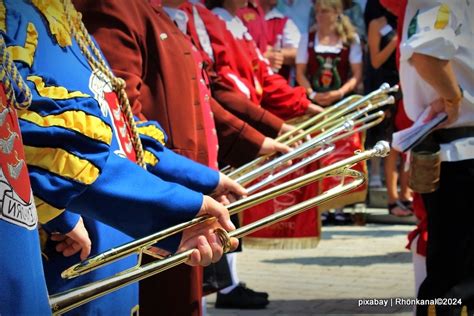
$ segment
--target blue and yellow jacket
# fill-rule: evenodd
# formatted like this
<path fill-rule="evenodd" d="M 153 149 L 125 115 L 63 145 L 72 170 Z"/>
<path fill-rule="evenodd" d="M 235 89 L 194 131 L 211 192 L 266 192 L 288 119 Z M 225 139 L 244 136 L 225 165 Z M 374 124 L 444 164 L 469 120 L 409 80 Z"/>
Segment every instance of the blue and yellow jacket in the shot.
<path fill-rule="evenodd" d="M 80 50 L 67 25 L 60 1 L 28 1 L 6 0 L 0 3 L 0 29 L 4 34 L 9 51 L 22 75 L 33 93 L 33 102 L 29 109 L 21 111 L 19 115 L 28 166 L 40 222 L 48 222 L 63 213 L 66 208 L 99 220 L 123 231 L 133 237 L 140 237 L 191 218 L 197 213 L 202 203 L 202 193 L 210 193 L 217 185 L 219 176 L 217 172 L 173 153 L 164 147 L 165 136 L 157 122 L 144 122 L 139 125 L 149 173 L 125 157 L 128 144 L 120 143 L 120 128 L 112 112 L 110 84 L 91 66 Z"/>
<path fill-rule="evenodd" d="M 0 243 L 1 247 L 0 256 L 0 315 L 22 315 L 27 314 L 44 315 L 49 313 L 48 295 L 42 267 L 39 237 L 37 227 L 37 216 L 24 155 L 20 130 L 15 108 L 19 101 L 28 105 L 28 98 L 25 98 L 25 92 L 19 89 L 11 72 L 12 68 L 8 69 L 4 65 L 14 66 L 9 62 L 3 39 L 0 35 L 0 104 Z"/>
<path fill-rule="evenodd" d="M 166 138 L 157 122 L 139 122 L 138 128 L 145 153 L 147 171 L 133 162 L 134 153 L 127 126 L 110 83 L 83 54 L 69 28 L 61 1 L 19 0 L 1 0 L 0 5 L 0 29 L 16 65 L 32 92 L 33 98 L 30 108 L 18 112 L 28 168 L 39 219 L 47 228 L 65 233 L 71 230 L 76 224 L 80 213 L 90 224 L 93 242 L 103 246 L 107 243 L 98 242 L 106 235 L 117 234 L 116 229 L 134 238 L 141 237 L 193 218 L 202 205 L 202 194 L 210 193 L 217 185 L 219 177 L 217 172 L 174 153 L 163 145 Z M 162 247 L 172 251 L 176 249 L 179 241 L 178 236 L 162 243 Z M 119 244 L 127 240 L 125 234 L 123 239 L 110 236 L 109 241 Z M 63 289 L 77 285 L 72 282 Z M 56 285 L 61 283 L 56 274 Z M 93 222 L 92 218 L 103 223 Z M 13 305 L 15 298 L 11 297 Z"/>

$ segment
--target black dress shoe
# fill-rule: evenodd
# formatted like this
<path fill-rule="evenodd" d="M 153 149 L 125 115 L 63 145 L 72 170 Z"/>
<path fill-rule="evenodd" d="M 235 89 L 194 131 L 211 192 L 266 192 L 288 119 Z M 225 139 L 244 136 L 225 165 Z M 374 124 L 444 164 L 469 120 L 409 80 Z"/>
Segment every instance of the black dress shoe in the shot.
<path fill-rule="evenodd" d="M 333 220 L 335 225 L 349 225 L 353 224 L 353 221 L 349 213 L 336 212 L 334 215 L 334 220 Z"/>
<path fill-rule="evenodd" d="M 263 309 L 269 304 L 269 300 L 261 295 L 257 295 L 255 291 L 249 289 L 239 284 L 230 292 L 226 294 L 223 294 L 219 292 L 217 293 L 217 297 L 215 305 L 216 308 L 243 309 Z"/>
<path fill-rule="evenodd" d="M 328 226 L 334 223 L 334 215 L 332 213 L 328 212 L 322 212 L 321 215 L 321 222 L 322 226 Z"/>
<path fill-rule="evenodd" d="M 240 286 L 244 287 L 246 289 L 252 293 L 252 294 L 263 297 L 267 299 L 268 299 L 269 296 L 267 292 L 261 292 L 255 291 L 251 289 L 246 286 L 246 283 L 242 282 L 240 282 L 239 285 Z"/>

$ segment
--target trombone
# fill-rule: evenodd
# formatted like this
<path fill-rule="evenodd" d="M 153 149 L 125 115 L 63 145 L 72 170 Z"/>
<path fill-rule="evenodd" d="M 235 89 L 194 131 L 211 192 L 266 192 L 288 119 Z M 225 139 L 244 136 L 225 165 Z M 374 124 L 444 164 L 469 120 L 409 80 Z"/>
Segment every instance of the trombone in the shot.
<path fill-rule="evenodd" d="M 320 141 L 325 138 L 325 135 L 331 134 L 334 128 L 340 127 L 345 122 L 349 120 L 356 120 L 374 110 L 388 104 L 392 104 L 396 101 L 393 96 L 388 96 L 389 93 L 396 92 L 399 88 L 397 84 L 391 88 L 389 84 L 385 83 L 376 90 L 363 97 L 359 95 L 352 95 L 327 108 L 322 112 L 317 114 L 301 123 L 295 126 L 295 130 L 289 131 L 275 139 L 287 145 L 292 145 L 310 135 L 316 132 L 321 132 L 318 136 Z M 228 166 L 224 168 L 220 171 L 242 184 L 239 180 L 244 175 L 249 178 L 248 173 L 257 174 L 255 168 L 271 158 L 275 153 L 259 157 L 248 163 L 233 170 Z M 369 125 L 366 127 L 356 127 L 353 131 L 346 133 L 344 137 L 339 137 L 338 140 L 360 131 L 365 130 L 381 122 L 383 118 L 372 116 L 375 122 L 369 123 L 368 119 L 362 122 Z M 354 126 L 358 126 L 361 122 L 354 122 Z M 284 155 L 276 159 L 282 160 Z M 296 134 L 299 131 L 303 132 Z"/>
<path fill-rule="evenodd" d="M 247 183 L 259 176 L 265 171 L 272 170 L 286 161 L 293 159 L 307 152 L 312 149 L 317 145 L 323 145 L 323 148 L 310 156 L 274 175 L 270 175 L 258 183 L 253 185 L 247 189 L 248 193 L 253 195 L 246 198 L 233 202 L 227 206 L 230 215 L 237 214 L 244 210 L 282 195 L 304 186 L 315 182 L 321 178 L 320 174 L 317 170 L 300 177 L 267 189 L 262 191 L 258 191 L 271 183 L 325 156 L 334 150 L 335 145 L 325 143 L 325 139 L 314 138 L 306 145 L 302 145 L 298 149 L 272 161 L 246 176 L 241 177 L 237 181 L 241 183 Z M 141 263 L 143 252 L 156 257 L 156 255 L 145 250 L 159 241 L 194 225 L 202 223 L 209 218 L 202 216 L 164 230 L 110 250 L 88 259 L 69 268 L 62 272 L 62 277 L 66 279 L 70 279 L 94 270 L 100 267 L 111 263 L 131 254 L 136 253 L 140 256 L 137 265 L 138 267 Z M 354 125 L 353 120 L 345 122 L 342 127 L 334 128 L 334 134 L 332 140 L 338 140 L 347 134 L 337 135 L 340 131 L 351 129 Z M 382 111 L 379 111 L 356 122 L 362 123 L 366 120 L 376 122 L 380 122 L 384 116 Z M 142 251 L 136 252 L 138 246 L 142 246 Z M 374 116 L 377 120 L 373 121 Z M 365 128 L 369 128 L 368 124 Z"/>
<path fill-rule="evenodd" d="M 251 194 L 275 181 L 280 179 L 310 164 L 332 152 L 335 148 L 335 144 L 325 144 L 324 140 L 322 140 L 320 146 L 323 148 L 308 157 L 306 157 L 297 163 L 275 174 L 271 174 L 257 183 L 246 188 L 247 192 Z M 345 122 L 351 125 L 360 124 L 363 126 L 356 130 L 361 131 L 366 130 L 378 124 L 383 120 L 385 116 L 383 111 L 378 111 L 354 122 L 354 121 Z M 338 135 L 331 139 L 334 143 L 335 142 L 346 137 L 350 134 L 354 133 L 354 131 L 350 131 L 344 134 Z M 239 179 L 237 179 L 238 183 Z"/>
<path fill-rule="evenodd" d="M 390 149 L 387 142 L 381 141 L 372 149 L 360 152 L 356 152 L 353 156 L 292 180 L 286 183 L 257 193 L 251 197 L 234 202 L 229 208 L 229 213 L 234 214 L 260 202 L 268 199 L 265 195 L 270 194 L 271 198 L 329 176 L 342 176 L 341 184 L 317 196 L 261 219 L 248 225 L 239 228 L 229 233 L 221 229 L 215 231 L 224 246 L 224 253 L 229 250 L 229 238 L 234 237 L 238 238 L 243 237 L 257 230 L 293 216 L 321 203 L 337 197 L 354 189 L 363 184 L 366 180 L 363 174 L 355 170 L 350 169 L 355 163 L 374 157 L 383 157 L 387 155 Z M 145 265 L 140 265 L 111 277 L 60 293 L 50 296 L 50 306 L 54 315 L 62 314 L 88 302 L 128 285 L 186 262 L 193 250 L 191 249 Z M 200 217 L 172 227 L 152 235 L 115 248 L 75 265 L 63 272 L 62 277 L 75 277 L 129 255 L 136 253 L 141 257 L 144 250 L 160 240 L 192 226 L 210 219 L 209 217 Z M 346 183 L 346 178 L 352 178 L 352 181 Z"/>
<path fill-rule="evenodd" d="M 244 165 L 244 170 L 235 175 L 235 181 L 242 185 L 245 185 L 259 177 L 274 170 L 285 163 L 292 160 L 300 157 L 317 148 L 323 147 L 330 147 L 337 141 L 358 132 L 364 131 L 378 124 L 384 119 L 384 114 L 382 110 L 371 114 L 367 114 L 372 111 L 388 104 L 392 104 L 396 101 L 392 95 L 386 99 L 374 104 L 370 103 L 362 109 L 356 111 L 347 116 L 334 121 L 332 126 L 328 126 L 326 130 L 302 144 L 294 150 L 288 153 L 282 155 L 260 166 L 256 167 L 256 160 L 249 163 L 251 165 Z M 292 168 L 292 172 L 297 170 Z M 246 172 L 240 176 L 241 172 Z M 248 168 L 255 167 L 251 170 Z M 318 159 L 311 159 L 314 161 Z"/>

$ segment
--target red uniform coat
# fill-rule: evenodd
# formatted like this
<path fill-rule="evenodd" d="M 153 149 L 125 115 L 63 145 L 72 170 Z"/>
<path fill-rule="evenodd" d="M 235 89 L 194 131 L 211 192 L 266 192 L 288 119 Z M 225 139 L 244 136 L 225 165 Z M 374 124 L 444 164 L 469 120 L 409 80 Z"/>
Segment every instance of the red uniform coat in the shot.
<path fill-rule="evenodd" d="M 135 115 L 159 121 L 169 137 L 168 147 L 181 154 L 196 161 L 206 164 L 208 160 L 202 112 L 200 108 L 198 84 L 195 73 L 195 65 L 186 37 L 159 7 L 152 6 L 145 1 L 107 1 L 107 6 L 101 1 L 76 0 L 76 4 L 85 14 L 84 20 L 89 31 L 95 36 L 117 76 L 125 79 L 127 84 L 127 93 Z M 256 130 L 221 107 L 215 100 L 211 98 L 211 108 L 214 114 L 218 133 L 226 137 L 219 137 L 219 159 L 225 161 L 238 152 L 241 159 L 251 160 L 255 157 L 264 139 Z"/>
<path fill-rule="evenodd" d="M 262 52 L 266 52 L 267 48 L 269 44 L 269 40 L 267 27 L 265 21 L 265 14 L 259 4 L 257 0 L 251 1 L 248 2 L 247 7 L 239 9 L 236 14 L 241 18 L 255 42 L 257 46 Z"/>
<path fill-rule="evenodd" d="M 214 54 L 219 54 L 219 51 L 214 51 L 209 42 L 207 32 L 205 35 L 199 34 L 197 23 L 201 23 L 202 20 L 199 13 L 202 9 L 208 11 L 200 4 L 195 5 L 189 2 L 186 2 L 181 5 L 180 9 L 184 10 L 188 15 L 189 18 L 187 28 L 188 35 L 192 38 L 193 42 L 200 52 L 207 66 L 207 70 L 212 84 L 212 91 L 213 95 L 216 99 L 221 104 L 228 110 L 241 119 L 247 122 L 259 131 L 265 135 L 272 138 L 276 137 L 282 126 L 284 120 L 282 120 L 266 110 L 255 105 L 247 98 L 240 93 L 233 87 L 224 83 L 217 75 L 214 62 Z M 231 62 L 225 60 L 227 53 L 217 59 Z"/>
<path fill-rule="evenodd" d="M 175 151 L 203 164 L 208 164 L 208 151 L 195 64 L 190 45 L 186 37 L 160 8 L 143 1 L 108 0 L 100 1 L 76 0 L 75 5 L 84 15 L 84 21 L 90 33 L 96 38 L 113 70 L 116 75 L 125 79 L 127 84 L 127 93 L 135 115 L 159 121 L 169 136 L 168 146 Z M 140 305 L 142 313 L 154 313 L 158 307 L 162 314 L 173 314 L 200 315 L 201 311 L 202 282 L 200 268 L 193 268 L 186 266 L 180 266 L 141 282 Z M 216 125 L 225 136 L 220 145 L 227 154 L 233 147 L 241 156 L 250 155 L 249 160 L 255 157 L 264 138 L 250 126 L 233 116 L 212 99 L 210 103 L 215 116 Z"/>
<path fill-rule="evenodd" d="M 220 80 L 227 85 L 232 87 L 244 94 L 256 104 L 260 104 L 263 108 L 267 109 L 278 116 L 285 119 L 301 115 L 305 113 L 310 102 L 306 97 L 305 90 L 301 87 L 293 88 L 289 86 L 286 80 L 278 74 L 273 74 L 268 64 L 261 55 L 254 42 L 250 36 L 243 40 L 234 39 L 232 33 L 228 31 L 225 22 L 208 10 L 199 6 L 196 6 L 203 21 L 206 27 L 214 54 L 214 60 L 215 68 Z"/>

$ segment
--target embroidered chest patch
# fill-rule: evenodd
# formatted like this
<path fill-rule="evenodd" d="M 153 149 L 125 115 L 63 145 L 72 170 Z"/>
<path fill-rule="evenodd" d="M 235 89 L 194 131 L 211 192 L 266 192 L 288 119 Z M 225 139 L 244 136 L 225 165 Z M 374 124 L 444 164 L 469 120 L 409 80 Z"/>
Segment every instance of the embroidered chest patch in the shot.
<path fill-rule="evenodd" d="M 130 133 L 124 117 L 121 110 L 116 93 L 113 90 L 112 85 L 103 73 L 98 70 L 94 70 L 89 81 L 89 88 L 94 93 L 94 97 L 98 102 L 103 116 L 106 117 L 110 115 L 112 125 L 119 149 L 114 152 L 121 157 L 128 157 L 131 161 L 136 161 L 136 155 L 130 137 Z"/>
<path fill-rule="evenodd" d="M 36 228 L 38 219 L 36 209 L 34 204 L 23 150 L 21 143 L 21 137 L 16 112 L 12 108 L 8 107 L 3 85 L 0 84 L 0 167 L 0 219 L 25 228 L 32 230 Z"/>

